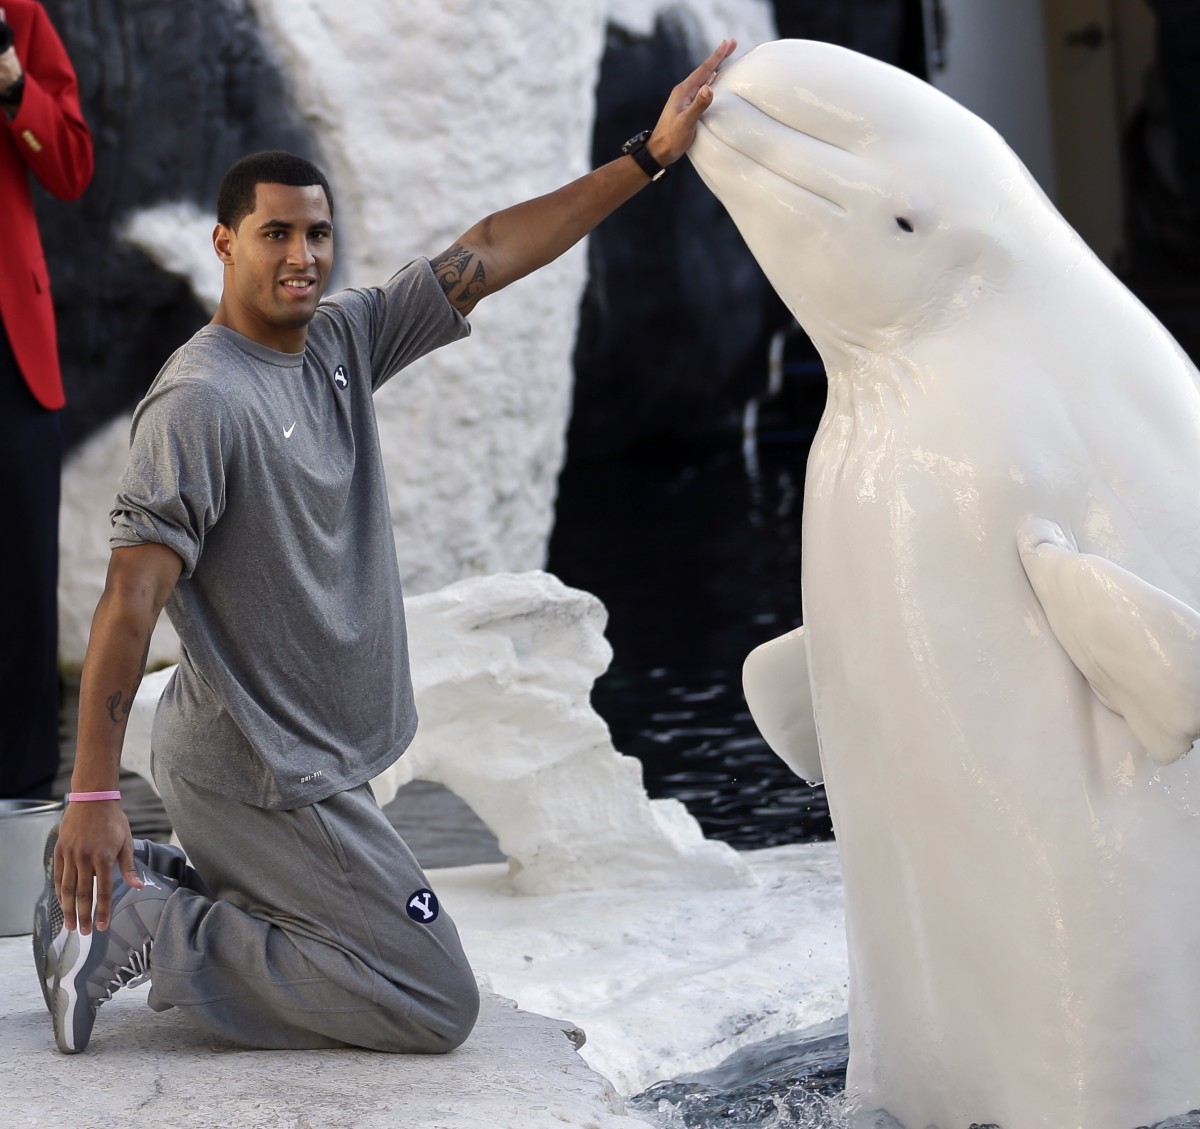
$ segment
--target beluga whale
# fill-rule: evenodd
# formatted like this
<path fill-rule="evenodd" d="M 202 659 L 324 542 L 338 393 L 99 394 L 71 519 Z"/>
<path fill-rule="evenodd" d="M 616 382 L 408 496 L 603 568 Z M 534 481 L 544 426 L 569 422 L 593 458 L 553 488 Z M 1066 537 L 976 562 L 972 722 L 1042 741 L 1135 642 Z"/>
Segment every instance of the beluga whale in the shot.
<path fill-rule="evenodd" d="M 765 739 L 804 778 L 825 781 L 844 874 L 850 973 L 848 1097 L 869 1125 L 898 1122 L 908 1129 L 1134 1129 L 1200 1108 L 1200 611 L 1200 383 L 1184 351 L 1072 231 L 994 128 L 929 85 L 885 64 L 828 44 L 783 40 L 762 45 L 722 69 L 689 156 L 820 353 L 828 378 L 827 404 L 808 458 L 803 511 L 803 627 L 752 652 L 743 669 L 747 700 Z"/>

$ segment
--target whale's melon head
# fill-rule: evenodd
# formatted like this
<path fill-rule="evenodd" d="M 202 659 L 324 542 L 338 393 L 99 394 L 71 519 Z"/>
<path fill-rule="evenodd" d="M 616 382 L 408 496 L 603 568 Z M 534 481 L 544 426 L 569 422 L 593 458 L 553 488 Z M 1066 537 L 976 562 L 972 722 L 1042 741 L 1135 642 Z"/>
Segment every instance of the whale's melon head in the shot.
<path fill-rule="evenodd" d="M 961 318 L 980 297 L 1011 285 L 1022 262 L 1041 253 L 1047 239 L 1058 239 L 1064 226 L 1016 156 L 991 126 L 928 84 L 887 64 L 830 44 L 784 39 L 761 45 L 723 69 L 714 84 L 714 101 L 702 119 L 689 155 L 701 177 L 728 210 L 768 278 L 829 361 L 845 349 L 883 351 Z"/>

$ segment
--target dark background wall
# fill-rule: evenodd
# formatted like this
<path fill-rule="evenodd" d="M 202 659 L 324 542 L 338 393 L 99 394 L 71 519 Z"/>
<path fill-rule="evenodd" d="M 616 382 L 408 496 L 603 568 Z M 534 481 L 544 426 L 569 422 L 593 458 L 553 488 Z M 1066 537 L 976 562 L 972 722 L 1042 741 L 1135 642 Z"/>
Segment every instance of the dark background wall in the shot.
<path fill-rule="evenodd" d="M 792 321 L 723 209 L 685 159 L 604 223 L 589 241 L 589 282 L 582 306 L 576 357 L 575 400 L 568 441 L 569 460 L 602 457 L 616 448 L 687 439 L 738 428 L 744 403 L 763 385 L 769 337 Z M 693 20 L 682 8 L 663 14 L 650 37 L 635 36 L 610 25 L 598 86 L 593 165 L 613 158 L 624 139 L 653 124 L 672 83 L 709 50 Z M 853 48 L 925 76 L 920 0 L 775 0 L 774 12 L 780 38 L 815 38 Z"/>
<path fill-rule="evenodd" d="M 282 147 L 313 156 L 316 148 L 290 108 L 284 76 L 264 47 L 251 9 L 236 0 L 45 0 L 45 7 L 68 50 L 79 77 L 82 103 L 96 149 L 96 176 L 81 201 L 65 205 L 38 192 L 39 217 L 54 289 L 68 406 L 63 416 L 69 449 L 138 400 L 168 355 L 207 319 L 184 280 L 170 276 L 120 237 L 121 226 L 134 211 L 165 202 L 190 201 L 208 212 L 213 209 L 217 184 L 227 165 L 255 149 Z"/>

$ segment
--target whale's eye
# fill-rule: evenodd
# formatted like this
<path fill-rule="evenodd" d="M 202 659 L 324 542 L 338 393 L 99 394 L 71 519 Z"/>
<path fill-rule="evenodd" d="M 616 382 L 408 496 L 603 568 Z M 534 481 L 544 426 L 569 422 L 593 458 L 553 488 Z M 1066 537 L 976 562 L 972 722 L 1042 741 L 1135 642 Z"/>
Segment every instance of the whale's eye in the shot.
<path fill-rule="evenodd" d="M 901 217 L 896 217 L 896 222 L 899 228 L 904 231 L 910 233 L 914 231 L 914 228 L 912 224 L 908 219 Z"/>

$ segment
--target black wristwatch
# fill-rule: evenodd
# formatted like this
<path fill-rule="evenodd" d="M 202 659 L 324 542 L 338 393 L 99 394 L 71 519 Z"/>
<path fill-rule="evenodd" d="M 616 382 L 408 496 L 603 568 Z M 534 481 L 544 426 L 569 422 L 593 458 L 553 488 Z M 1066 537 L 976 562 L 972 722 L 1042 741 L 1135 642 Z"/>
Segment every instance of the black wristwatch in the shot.
<path fill-rule="evenodd" d="M 660 165 L 646 147 L 646 143 L 651 135 L 651 130 L 644 130 L 625 142 L 621 147 L 622 154 L 631 156 L 638 165 L 650 178 L 652 182 L 660 179 L 668 175 L 668 169 Z"/>

